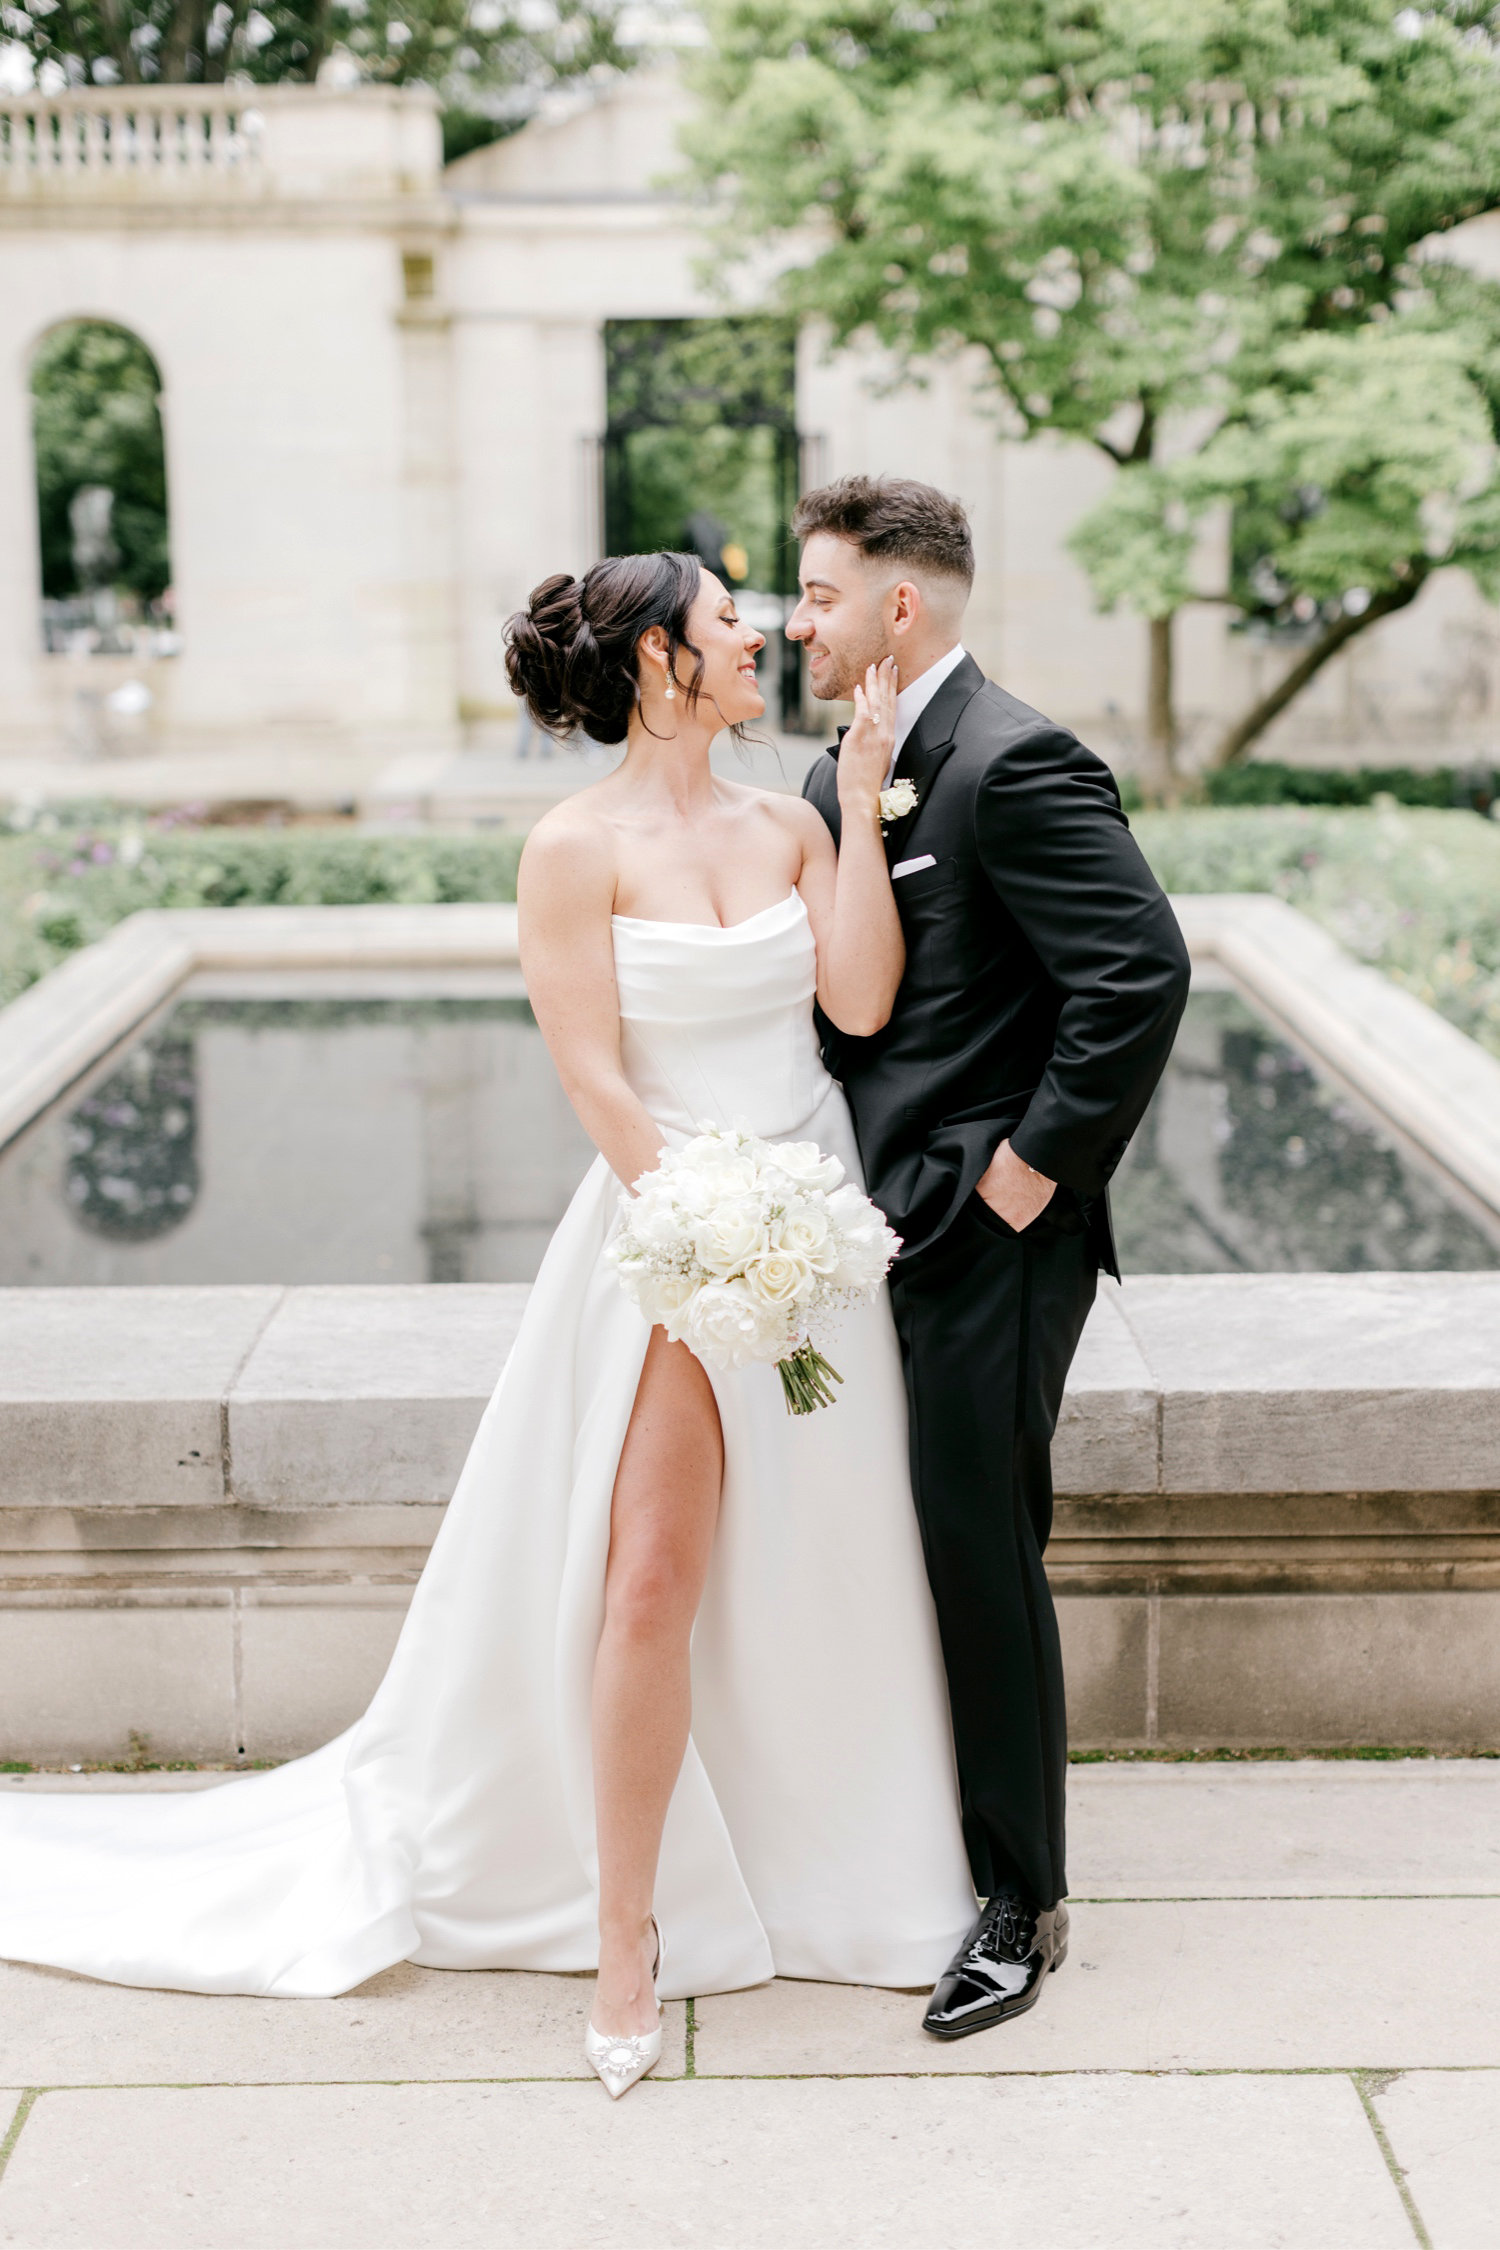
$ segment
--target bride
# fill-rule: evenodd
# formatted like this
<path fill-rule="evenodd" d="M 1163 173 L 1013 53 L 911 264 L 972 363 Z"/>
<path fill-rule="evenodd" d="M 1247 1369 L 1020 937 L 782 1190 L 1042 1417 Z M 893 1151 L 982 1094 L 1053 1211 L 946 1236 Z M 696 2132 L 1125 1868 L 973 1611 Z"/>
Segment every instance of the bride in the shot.
<path fill-rule="evenodd" d="M 527 841 L 518 884 L 523 968 L 537 1019 L 576 1112 L 601 1153 L 556 1232 L 374 1702 L 347 1734 L 308 1758 L 197 1793 L 156 1799 L 58 1796 L 0 1802 L 0 1955 L 138 1985 L 304 1997 L 342 1993 L 392 1963 L 597 1973 L 585 2051 L 610 2093 L 624 2092 L 660 2055 L 659 2000 L 790 1976 L 913 1987 L 934 1981 L 973 1918 L 943 1674 L 910 1495 L 902 1375 L 885 1293 L 842 1325 L 835 1356 L 845 1380 L 833 1409 L 791 1419 L 773 1367 L 714 1372 L 639 1316 L 604 1256 L 627 1187 L 708 1119 L 817 1143 L 860 1177 L 848 1110 L 820 1060 L 811 1005 L 856 1036 L 885 1023 L 904 963 L 876 804 L 893 742 L 895 683 L 890 664 L 869 672 L 838 762 L 842 850 L 811 806 L 715 776 L 711 741 L 763 711 L 753 659 L 763 640 L 694 557 L 656 553 L 548 579 L 508 627 L 510 680 L 541 724 L 628 745 L 619 769 L 548 813 Z"/>

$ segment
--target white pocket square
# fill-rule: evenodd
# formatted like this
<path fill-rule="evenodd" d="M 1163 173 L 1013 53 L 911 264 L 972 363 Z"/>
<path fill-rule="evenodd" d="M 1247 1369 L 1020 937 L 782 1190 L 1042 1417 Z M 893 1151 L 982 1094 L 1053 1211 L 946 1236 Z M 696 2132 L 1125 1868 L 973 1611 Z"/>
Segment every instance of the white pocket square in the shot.
<path fill-rule="evenodd" d="M 927 854 L 906 860 L 894 866 L 891 872 L 893 880 L 931 867 L 936 864 L 935 855 Z"/>

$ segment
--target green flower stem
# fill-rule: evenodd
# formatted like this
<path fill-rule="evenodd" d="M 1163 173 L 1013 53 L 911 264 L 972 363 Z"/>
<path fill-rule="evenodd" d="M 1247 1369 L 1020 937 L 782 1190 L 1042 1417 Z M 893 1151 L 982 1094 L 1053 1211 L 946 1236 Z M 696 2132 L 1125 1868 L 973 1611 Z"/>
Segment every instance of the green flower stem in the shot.
<path fill-rule="evenodd" d="M 778 1365 L 789 1413 L 803 1415 L 835 1402 L 835 1394 L 830 1384 L 842 1384 L 843 1377 L 811 1343 L 805 1343 Z"/>

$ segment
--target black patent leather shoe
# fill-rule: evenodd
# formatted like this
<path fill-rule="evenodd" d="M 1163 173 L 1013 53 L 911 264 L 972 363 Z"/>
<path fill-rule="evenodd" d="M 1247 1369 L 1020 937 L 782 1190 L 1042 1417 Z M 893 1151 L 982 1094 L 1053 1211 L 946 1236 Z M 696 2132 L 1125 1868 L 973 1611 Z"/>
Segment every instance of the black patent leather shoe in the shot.
<path fill-rule="evenodd" d="M 923 2028 L 940 2039 L 957 2039 L 1023 2014 L 1036 2004 L 1045 1976 L 1061 1966 L 1068 1950 L 1069 1918 L 1065 1904 L 1044 1910 L 1013 1894 L 996 1894 L 986 1904 L 961 1947 L 936 1986 L 923 2019 Z"/>

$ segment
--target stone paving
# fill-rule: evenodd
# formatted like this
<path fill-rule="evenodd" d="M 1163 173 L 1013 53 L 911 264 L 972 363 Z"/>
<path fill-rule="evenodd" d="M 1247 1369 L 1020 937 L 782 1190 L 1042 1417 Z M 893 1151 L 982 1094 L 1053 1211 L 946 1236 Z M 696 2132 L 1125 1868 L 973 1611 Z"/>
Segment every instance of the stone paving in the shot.
<path fill-rule="evenodd" d="M 394 1969 L 336 2002 L 279 2002 L 115 1990 L 51 1971 L 0 1968 L 0 2107 L 11 2122 L 0 2152 L 0 2245 L 90 2250 L 644 2250 L 938 2250 L 1493 2250 L 1500 2241 L 1500 1760 L 1087 1765 L 1073 1769 L 1073 1953 L 1035 2013 L 1018 2024 L 947 2048 L 924 2038 L 913 1996 L 789 1982 L 670 2006 L 662 2070 L 615 2107 L 585 2074 L 579 2051 L 589 1980 Z M 33 1776 L 0 1779 L 5 1788 L 195 1785 L 210 1777 Z"/>

